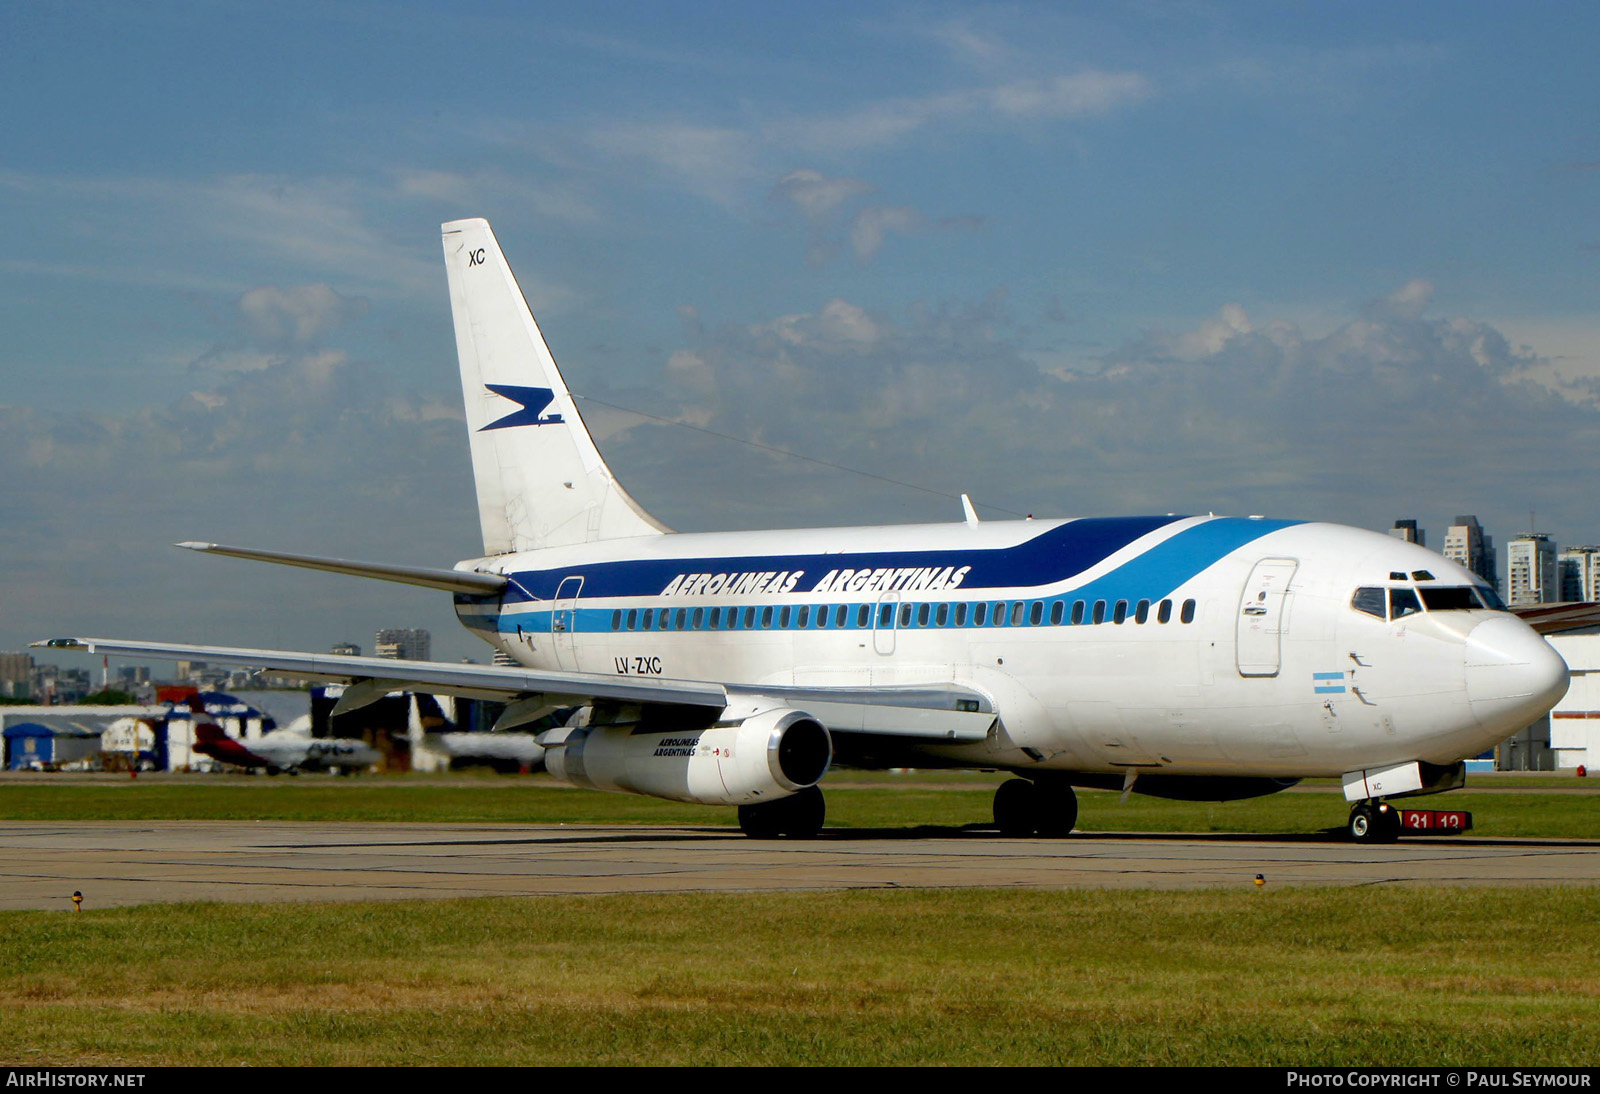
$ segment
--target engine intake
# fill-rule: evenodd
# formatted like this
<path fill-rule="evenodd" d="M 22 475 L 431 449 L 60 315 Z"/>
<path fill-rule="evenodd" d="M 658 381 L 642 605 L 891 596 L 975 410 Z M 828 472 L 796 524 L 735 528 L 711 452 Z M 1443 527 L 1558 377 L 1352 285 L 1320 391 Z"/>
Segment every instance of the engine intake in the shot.
<path fill-rule="evenodd" d="M 547 770 L 557 779 L 587 788 L 640 794 L 699 804 L 744 805 L 782 798 L 815 785 L 825 774 L 833 758 L 832 738 L 820 721 L 793 708 L 775 707 L 706 728 L 687 728 L 680 731 L 620 725 L 561 729 L 544 737 Z"/>

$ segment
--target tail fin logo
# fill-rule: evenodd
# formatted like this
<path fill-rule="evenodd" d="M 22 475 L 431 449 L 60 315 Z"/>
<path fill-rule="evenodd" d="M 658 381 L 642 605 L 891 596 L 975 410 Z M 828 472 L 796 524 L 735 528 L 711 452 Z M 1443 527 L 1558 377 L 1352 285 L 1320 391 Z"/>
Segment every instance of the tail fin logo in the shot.
<path fill-rule="evenodd" d="M 559 413 L 541 417 L 542 412 L 554 399 L 553 389 L 487 384 L 485 388 L 496 394 L 520 404 L 522 408 L 483 427 L 478 431 L 484 431 L 528 425 L 558 424 L 565 420 Z"/>

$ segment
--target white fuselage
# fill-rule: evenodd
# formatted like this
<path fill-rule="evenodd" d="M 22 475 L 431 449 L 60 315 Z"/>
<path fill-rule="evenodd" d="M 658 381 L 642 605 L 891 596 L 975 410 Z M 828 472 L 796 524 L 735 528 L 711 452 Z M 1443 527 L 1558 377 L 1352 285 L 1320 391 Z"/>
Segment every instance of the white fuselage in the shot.
<path fill-rule="evenodd" d="M 1512 615 L 1480 606 L 1373 615 L 1352 605 L 1357 588 L 1376 589 L 1383 604 L 1437 589 L 1444 602 L 1483 582 L 1439 555 L 1384 535 L 1336 525 L 1235 518 L 1162 517 L 666 535 L 620 539 L 470 560 L 457 567 L 506 574 L 513 584 L 500 599 L 456 598 L 461 621 L 521 664 L 537 668 L 773 686 L 861 687 L 955 682 L 992 698 L 1001 723 L 983 743 L 918 746 L 933 761 L 1027 770 L 1303 777 L 1416 761 L 1445 765 L 1490 748 L 1546 710 L 1566 687 L 1566 666 L 1545 641 Z"/>

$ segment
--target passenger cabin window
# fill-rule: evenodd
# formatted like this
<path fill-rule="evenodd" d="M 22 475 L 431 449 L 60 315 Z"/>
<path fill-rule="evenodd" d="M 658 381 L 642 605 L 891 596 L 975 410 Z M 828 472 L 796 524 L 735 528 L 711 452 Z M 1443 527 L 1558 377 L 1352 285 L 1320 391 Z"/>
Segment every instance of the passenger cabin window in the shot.
<path fill-rule="evenodd" d="M 809 606 L 802 606 L 799 610 L 798 619 L 796 624 L 798 628 L 804 628 L 808 626 L 810 617 L 810 610 Z"/>
<path fill-rule="evenodd" d="M 987 618 L 987 602 L 979 602 L 974 607 L 973 622 L 975 626 L 984 626 Z"/>
<path fill-rule="evenodd" d="M 1172 601 L 1169 599 L 1163 599 L 1160 603 L 1158 609 L 1157 618 L 1159 623 L 1165 624 L 1170 622 L 1172 613 Z"/>
<path fill-rule="evenodd" d="M 1050 622 L 1052 626 L 1061 624 L 1064 616 L 1065 602 L 1057 600 L 1052 603 L 1050 615 Z"/>
<path fill-rule="evenodd" d="M 1118 600 L 1115 604 L 1113 618 L 1113 622 L 1119 625 L 1124 623 L 1127 617 L 1128 607 L 1128 602 L 1125 600 Z"/>
<path fill-rule="evenodd" d="M 1091 621 L 1095 624 L 1100 624 L 1104 622 L 1106 617 L 1106 602 L 1103 600 L 1097 600 L 1093 605 Z"/>
<path fill-rule="evenodd" d="M 1392 588 L 1390 592 L 1391 619 L 1397 620 L 1409 615 L 1421 612 L 1422 608 L 1414 589 L 1407 588 Z"/>
<path fill-rule="evenodd" d="M 1018 601 L 1013 603 L 1011 614 L 1010 622 L 1012 626 L 1016 626 L 1021 625 L 1023 617 L 1024 605 L 1024 601 Z"/>
<path fill-rule="evenodd" d="M 955 626 L 960 627 L 965 627 L 967 619 L 968 605 L 964 602 L 957 604 L 955 608 Z"/>
<path fill-rule="evenodd" d="M 1071 621 L 1072 625 L 1081 625 L 1084 621 L 1086 609 L 1086 602 L 1079 600 L 1074 602 L 1071 615 Z"/>
<path fill-rule="evenodd" d="M 1381 620 L 1387 618 L 1387 608 L 1385 590 L 1377 587 L 1362 587 L 1357 589 L 1352 599 L 1351 606 L 1356 610 L 1373 616 Z"/>
<path fill-rule="evenodd" d="M 1182 607 L 1180 617 L 1182 623 L 1187 624 L 1193 623 L 1196 615 L 1196 601 L 1192 599 L 1184 600 Z"/>
<path fill-rule="evenodd" d="M 1149 616 L 1150 602 L 1147 600 L 1140 600 L 1137 604 L 1135 610 L 1135 621 L 1139 624 L 1145 624 L 1148 620 Z"/>

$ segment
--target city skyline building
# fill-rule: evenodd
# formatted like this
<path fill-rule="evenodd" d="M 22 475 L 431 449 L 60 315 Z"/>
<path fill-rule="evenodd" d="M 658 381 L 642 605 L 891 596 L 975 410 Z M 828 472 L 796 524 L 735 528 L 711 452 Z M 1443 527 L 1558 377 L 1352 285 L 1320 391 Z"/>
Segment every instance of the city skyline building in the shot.
<path fill-rule="evenodd" d="M 387 628 L 376 631 L 374 654 L 378 658 L 408 660 L 431 660 L 431 635 L 428 630 L 420 628 Z"/>
<path fill-rule="evenodd" d="M 1508 546 L 1507 603 L 1513 607 L 1556 602 L 1560 596 L 1556 545 L 1552 537 L 1545 533 L 1530 532 L 1520 534 L 1513 538 Z"/>
<path fill-rule="evenodd" d="M 1600 600 L 1600 546 L 1576 546 L 1560 552 L 1557 559 L 1560 587 L 1560 601 L 1565 602 L 1591 602 Z"/>
<path fill-rule="evenodd" d="M 1390 536 L 1425 547 L 1426 547 L 1426 532 L 1419 527 L 1417 520 L 1408 518 L 1396 520 L 1393 527 L 1387 532 Z"/>
<path fill-rule="evenodd" d="M 1485 580 L 1498 592 L 1502 588 L 1498 573 L 1498 560 L 1492 537 L 1485 533 L 1475 515 L 1458 515 L 1446 533 L 1442 554 Z"/>

